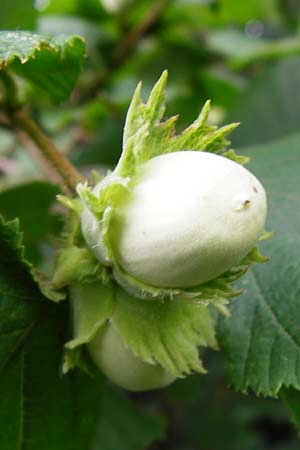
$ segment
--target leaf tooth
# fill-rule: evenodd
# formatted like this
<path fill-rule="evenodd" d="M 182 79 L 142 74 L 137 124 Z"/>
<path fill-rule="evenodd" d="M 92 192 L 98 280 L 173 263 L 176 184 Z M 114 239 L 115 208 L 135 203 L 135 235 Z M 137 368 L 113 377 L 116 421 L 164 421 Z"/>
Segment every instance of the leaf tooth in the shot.
<path fill-rule="evenodd" d="M 195 120 L 191 126 L 195 128 L 198 128 L 206 124 L 210 112 L 211 106 L 211 101 L 210 99 L 206 101 L 199 115 L 196 120 Z"/>
<path fill-rule="evenodd" d="M 193 366 L 190 361 L 191 361 L 191 353 L 195 353 L 193 356 L 198 353 L 196 349 L 192 345 L 187 338 L 187 332 L 183 333 L 183 330 L 176 330 L 175 327 L 171 333 L 169 329 L 166 335 L 166 330 L 162 329 L 161 331 L 162 337 L 162 341 L 164 345 L 167 349 L 170 356 L 174 362 L 176 366 L 179 373 L 184 374 L 190 374 L 191 370 L 190 366 Z M 189 353 L 187 356 L 187 352 Z"/>
<path fill-rule="evenodd" d="M 159 364 L 174 375 L 174 376 L 178 377 L 182 376 L 182 372 L 176 363 L 172 354 L 169 350 L 164 339 L 160 329 L 156 326 L 156 339 L 152 339 L 150 343 L 150 340 L 148 343 L 152 355 Z"/>
<path fill-rule="evenodd" d="M 168 75 L 167 69 L 165 70 L 157 82 L 154 86 L 149 97 L 147 104 L 147 112 L 148 118 L 151 124 L 154 125 L 160 122 L 164 114 L 165 109 L 166 86 Z"/>
<path fill-rule="evenodd" d="M 135 123 L 139 114 L 140 110 L 142 104 L 141 95 L 142 82 L 140 81 L 137 86 L 134 93 L 127 113 L 124 130 L 123 139 L 123 148 L 125 148 L 127 140 L 128 140 L 131 135 L 135 132 L 137 127 L 134 126 Z"/>
<path fill-rule="evenodd" d="M 222 156 L 226 157 L 239 164 L 244 165 L 248 163 L 249 163 L 250 159 L 249 157 L 242 155 L 237 155 L 233 149 L 230 149 L 225 152 L 222 153 Z"/>
<path fill-rule="evenodd" d="M 222 133 L 224 136 L 230 133 L 240 125 L 240 122 L 233 122 L 233 123 L 226 125 L 220 128 L 218 131 Z"/>

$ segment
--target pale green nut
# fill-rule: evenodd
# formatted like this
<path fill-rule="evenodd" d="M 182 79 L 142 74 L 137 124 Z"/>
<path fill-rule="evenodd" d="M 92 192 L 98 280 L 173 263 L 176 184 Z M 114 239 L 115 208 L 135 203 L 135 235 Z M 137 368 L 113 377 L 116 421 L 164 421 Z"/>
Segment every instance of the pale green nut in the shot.
<path fill-rule="evenodd" d="M 108 321 L 100 330 L 88 345 L 88 350 L 94 362 L 109 379 L 117 385 L 130 391 L 146 391 L 161 388 L 170 384 L 175 380 L 174 376 L 159 365 L 150 364 L 143 361 L 134 355 L 130 349 L 126 346 L 122 338 L 112 324 Z"/>
<path fill-rule="evenodd" d="M 263 187 L 254 175 L 242 166 L 227 158 L 215 154 L 198 151 L 180 151 L 154 157 L 142 165 L 137 175 L 131 180 L 129 200 L 118 206 L 112 215 L 108 235 L 115 260 L 125 273 L 148 285 L 164 288 L 188 288 L 200 285 L 219 276 L 241 261 L 257 243 L 265 225 L 267 206 L 266 195 Z M 102 263 L 109 265 L 115 264 L 106 257 L 98 222 L 86 208 L 81 217 L 83 234 L 89 246 Z M 98 193 L 105 184 L 105 180 L 94 189 Z M 114 173 L 107 176 L 113 177 Z"/>

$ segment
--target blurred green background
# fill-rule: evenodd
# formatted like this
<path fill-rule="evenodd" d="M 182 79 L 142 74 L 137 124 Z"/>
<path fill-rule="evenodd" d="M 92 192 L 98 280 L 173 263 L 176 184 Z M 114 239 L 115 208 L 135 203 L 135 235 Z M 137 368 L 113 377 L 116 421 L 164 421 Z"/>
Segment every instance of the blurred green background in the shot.
<path fill-rule="evenodd" d="M 211 123 L 218 125 L 238 120 L 242 124 L 232 135 L 232 144 L 238 151 L 246 146 L 251 148 L 300 133 L 300 2 L 296 0 L 177 0 L 170 1 L 140 0 L 0 0 L 0 29 L 28 29 L 45 34 L 77 34 L 86 38 L 87 54 L 78 83 L 69 101 L 58 106 L 32 85 L 20 83 L 21 94 L 28 100 L 33 115 L 60 148 L 84 174 L 89 174 L 91 169 L 103 170 L 114 166 L 120 154 L 122 131 L 127 108 L 137 82 L 142 79 L 144 97 L 165 68 L 169 71 L 167 116 L 180 113 L 179 130 L 195 120 L 206 98 L 212 100 Z M 251 450 L 297 450 L 300 444 L 285 407 L 275 400 L 234 393 L 225 381 L 223 354 L 208 352 L 204 359 L 209 376 L 193 376 L 177 382 L 162 392 L 128 395 L 131 401 L 144 411 L 151 412 L 155 420 L 141 423 L 133 413 L 131 421 L 113 419 L 117 411 L 131 417 L 129 411 L 111 395 L 107 401 L 93 450 Z M 45 213 L 58 191 L 41 183 L 47 174 L 9 131 L 0 127 L 0 163 L 2 195 L 0 205 L 7 217 L 20 216 L 29 259 L 46 267 L 44 255 L 49 255 L 49 234 L 56 236 L 61 228 L 61 220 L 57 211 L 46 212 L 43 225 L 39 222 L 41 210 L 33 212 L 35 189 L 46 197 L 42 202 Z M 13 205 L 9 197 L 17 195 L 15 184 L 28 182 L 27 190 L 22 189 L 22 201 Z M 140 433 L 141 439 L 132 439 Z"/>

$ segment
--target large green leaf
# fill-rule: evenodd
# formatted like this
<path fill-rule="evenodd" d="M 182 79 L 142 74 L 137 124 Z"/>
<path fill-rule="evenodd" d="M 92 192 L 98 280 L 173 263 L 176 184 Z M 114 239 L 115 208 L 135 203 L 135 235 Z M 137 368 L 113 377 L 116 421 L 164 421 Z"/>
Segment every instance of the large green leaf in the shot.
<path fill-rule="evenodd" d="M 38 450 L 116 450 L 140 450 L 153 441 L 162 437 L 164 433 L 164 423 L 161 418 L 145 412 L 104 385 L 102 377 L 93 379 L 77 371 L 73 374 L 65 376 L 60 375 L 62 338 L 66 330 L 66 316 L 63 306 L 45 305 L 40 320 L 22 349 L 0 373 L 0 394 L 2 399 L 0 409 L 0 450 L 15 450 L 19 449 Z"/>
<path fill-rule="evenodd" d="M 82 61 L 85 54 L 85 47 L 83 39 L 78 36 L 69 36 L 61 35 L 53 37 L 35 34 L 23 31 L 2 31 L 0 34 L 0 68 L 8 67 L 19 75 L 27 79 L 37 87 L 42 88 L 56 102 L 67 100 L 75 84 L 80 71 Z"/>
<path fill-rule="evenodd" d="M 66 316 L 63 306 L 44 305 L 41 317 L 22 349 L 12 359 L 0 373 L 0 394 L 2 399 L 0 409 L 0 450 L 13 450 L 22 448 L 30 450 L 72 450 L 133 449 L 140 450 L 153 441 L 163 436 L 164 423 L 159 417 L 155 417 L 138 409 L 125 398 L 119 396 L 103 384 L 103 378 L 93 379 L 77 371 L 71 375 L 64 376 L 60 374 L 62 343 L 66 330 Z"/>
<path fill-rule="evenodd" d="M 270 67 L 259 76 L 255 77 L 250 83 L 243 94 L 238 100 L 226 120 L 239 120 L 242 124 L 233 132 L 232 139 L 235 146 L 242 146 L 258 144 L 283 137 L 299 130 L 300 100 L 300 92 L 299 88 L 300 80 L 300 59 L 295 57 L 290 57 Z"/>
<path fill-rule="evenodd" d="M 0 272 L 0 450 L 94 450 L 113 449 L 117 437 L 119 449 L 140 449 L 163 435 L 163 424 L 161 420 L 141 411 L 120 396 L 120 398 L 109 389 L 104 390 L 103 378 L 99 375 L 94 379 L 89 378 L 78 371 L 68 376 L 61 376 L 62 351 L 69 329 L 66 305 L 55 305 L 45 300 L 41 295 L 30 274 L 30 267 L 23 259 L 23 251 L 17 221 L 6 223 L 0 221 L 0 245 L 1 251 Z M 118 405 L 116 410 L 113 405 Z"/>
<path fill-rule="evenodd" d="M 263 250 L 270 258 L 270 262 L 262 267 L 252 269 L 240 284 L 247 292 L 240 298 L 231 302 L 230 306 L 231 316 L 221 322 L 219 329 L 219 340 L 226 353 L 228 378 L 236 389 L 245 391 L 249 388 L 263 395 L 276 395 L 282 386 L 300 388 L 300 238 L 300 210 L 299 206 L 300 194 L 299 182 L 300 164 L 299 142 L 300 135 L 296 134 L 286 139 L 246 151 L 253 158 L 250 167 L 263 183 L 267 191 L 269 206 L 268 217 L 268 229 L 275 230 L 275 237 L 265 242 Z"/>
<path fill-rule="evenodd" d="M 21 246 L 21 234 L 19 233 L 17 221 L 13 221 L 6 224 L 0 216 L 0 248 L 1 252 L 0 267 L 0 291 L 1 295 L 0 300 L 0 371 L 5 365 L 9 359 L 30 332 L 35 322 L 39 308 L 40 293 L 33 281 L 28 270 L 28 266 L 23 259 L 23 249 Z"/>

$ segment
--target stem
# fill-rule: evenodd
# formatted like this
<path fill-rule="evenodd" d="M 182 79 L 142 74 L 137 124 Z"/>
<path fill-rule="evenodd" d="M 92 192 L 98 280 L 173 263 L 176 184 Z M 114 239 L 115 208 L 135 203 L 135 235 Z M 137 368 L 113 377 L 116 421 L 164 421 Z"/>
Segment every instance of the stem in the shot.
<path fill-rule="evenodd" d="M 5 108 L 6 109 L 11 111 L 17 108 L 21 105 L 18 99 L 17 92 L 17 88 L 14 80 L 9 74 L 6 70 L 1 70 L 0 73 L 0 80 L 1 80 L 4 87 L 3 96 L 3 97 L 2 101 Z"/>
<path fill-rule="evenodd" d="M 3 70 L 0 73 L 0 80 L 2 81 L 4 88 L 2 103 L 1 105 L 5 114 L 4 119 L 8 118 L 8 126 L 12 125 L 19 131 L 17 134 L 21 141 L 30 147 L 29 139 L 34 143 L 42 155 L 51 165 L 55 170 L 55 176 L 59 175 L 62 179 L 67 187 L 70 191 L 76 193 L 76 187 L 79 182 L 85 180 L 82 176 L 70 162 L 65 158 L 39 126 L 21 106 L 18 96 L 17 87 L 13 78 L 7 71 Z M 0 114 L 1 123 L 6 126 L 6 120 L 3 120 Z M 28 149 L 32 151 L 33 148 Z"/>
<path fill-rule="evenodd" d="M 66 195 L 70 194 L 70 191 L 62 180 L 59 174 L 53 168 L 49 161 L 44 158 L 43 155 L 39 149 L 29 136 L 20 129 L 15 127 L 16 136 L 21 145 L 27 149 L 33 159 L 37 163 L 41 170 L 41 174 L 43 178 L 48 180 L 50 182 L 56 184 L 61 184 L 62 189 L 65 194 Z"/>
<path fill-rule="evenodd" d="M 125 35 L 116 48 L 113 55 L 113 66 L 119 66 L 123 61 L 131 49 L 154 23 L 155 23 L 163 11 L 167 4 L 167 0 L 157 0 L 152 7 L 145 16 L 142 20 L 137 26 L 133 28 Z"/>
<path fill-rule="evenodd" d="M 10 113 L 9 117 L 11 118 L 12 123 L 27 135 L 39 149 L 43 156 L 49 161 L 56 171 L 64 181 L 67 186 L 72 192 L 76 192 L 76 187 L 78 183 L 84 180 L 82 176 L 75 168 L 59 151 L 54 144 L 25 111 L 21 109 Z"/>
<path fill-rule="evenodd" d="M 169 2 L 171 0 L 157 0 L 149 10 L 140 23 L 124 34 L 114 51 L 112 57 L 111 62 L 107 68 L 101 71 L 97 78 L 81 96 L 79 96 L 79 102 L 85 102 L 95 97 L 95 93 L 106 85 L 112 74 L 126 59 L 131 50 L 135 47 L 139 40 L 155 23 Z"/>

